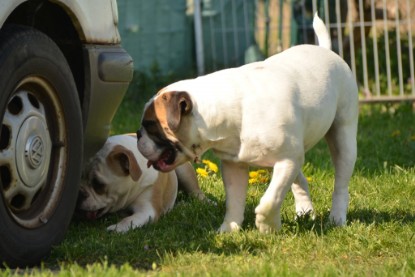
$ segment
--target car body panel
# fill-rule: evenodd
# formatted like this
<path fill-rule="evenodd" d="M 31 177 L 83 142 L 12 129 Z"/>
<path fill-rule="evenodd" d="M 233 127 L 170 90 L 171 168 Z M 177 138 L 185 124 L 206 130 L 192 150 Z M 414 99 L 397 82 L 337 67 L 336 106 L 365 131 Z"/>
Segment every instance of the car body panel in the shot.
<path fill-rule="evenodd" d="M 118 15 L 116 1 L 114 0 L 90 0 L 84 1 L 62 0 L 51 0 L 50 3 L 55 3 L 61 6 L 66 10 L 78 32 L 81 39 L 84 43 L 107 44 L 117 44 L 121 41 L 117 26 L 118 24 Z M 2 0 L 0 3 L 0 26 L 2 26 L 9 15 L 20 5 L 29 0 Z M 107 2 L 106 4 L 102 2 Z"/>
<path fill-rule="evenodd" d="M 89 65 L 85 65 L 85 87 L 90 90 L 89 93 L 85 93 L 85 99 L 83 99 L 83 117 L 85 129 L 84 132 L 85 141 L 84 146 L 84 163 L 100 149 L 109 134 L 111 126 L 110 123 L 115 113 L 117 108 L 121 102 L 131 80 L 133 75 L 133 64 L 131 56 L 121 47 L 112 46 L 108 47 L 101 46 L 85 45 L 84 50 L 85 60 L 89 60 Z"/>
<path fill-rule="evenodd" d="M 84 128 L 84 153 L 83 160 L 84 164 L 102 146 L 110 132 L 110 123 L 128 87 L 133 75 L 133 64 L 131 56 L 120 46 L 121 41 L 118 29 L 118 13 L 116 0 L 89 0 L 85 1 L 63 0 L 48 0 L 53 4 L 59 5 L 69 17 L 83 46 L 84 74 L 84 85 L 82 93 L 80 93 Z M 6 21 L 8 16 L 21 5 L 29 0 L 0 0 L 0 28 Z"/>

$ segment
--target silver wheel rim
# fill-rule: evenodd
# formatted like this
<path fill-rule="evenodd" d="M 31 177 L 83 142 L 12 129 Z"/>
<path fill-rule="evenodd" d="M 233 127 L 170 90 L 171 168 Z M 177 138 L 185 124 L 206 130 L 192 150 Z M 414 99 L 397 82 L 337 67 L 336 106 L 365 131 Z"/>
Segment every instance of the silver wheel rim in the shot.
<path fill-rule="evenodd" d="M 1 127 L 0 144 L 0 177 L 4 201 L 10 214 L 19 225 L 28 228 L 36 228 L 46 223 L 53 213 L 60 199 L 60 193 L 63 188 L 64 170 L 66 166 L 67 150 L 65 139 L 65 125 L 62 106 L 53 87 L 43 78 L 36 76 L 29 76 L 20 82 L 9 99 L 4 115 Z"/>

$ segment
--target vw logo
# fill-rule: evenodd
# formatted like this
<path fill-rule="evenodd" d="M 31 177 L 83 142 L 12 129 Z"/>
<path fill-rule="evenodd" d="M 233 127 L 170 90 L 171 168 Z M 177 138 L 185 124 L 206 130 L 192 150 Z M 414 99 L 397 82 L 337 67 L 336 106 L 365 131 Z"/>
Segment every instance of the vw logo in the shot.
<path fill-rule="evenodd" d="M 34 169 L 38 168 L 41 164 L 43 160 L 44 154 L 44 146 L 42 138 L 38 136 L 34 136 L 29 139 L 26 146 L 25 153 L 26 158 L 30 166 Z"/>

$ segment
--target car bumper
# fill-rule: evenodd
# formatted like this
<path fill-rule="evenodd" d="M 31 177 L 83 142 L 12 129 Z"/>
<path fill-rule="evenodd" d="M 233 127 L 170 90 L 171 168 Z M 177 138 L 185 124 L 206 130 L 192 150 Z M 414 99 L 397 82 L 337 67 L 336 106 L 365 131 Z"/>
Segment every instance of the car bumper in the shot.
<path fill-rule="evenodd" d="M 85 88 L 82 102 L 84 130 L 84 162 L 88 161 L 102 146 L 109 134 L 111 126 L 111 122 L 117 109 L 120 104 L 133 76 L 133 61 L 131 57 L 123 48 L 118 45 L 111 46 L 93 45 L 86 45 L 84 48 L 84 58 L 87 62 L 85 65 Z"/>

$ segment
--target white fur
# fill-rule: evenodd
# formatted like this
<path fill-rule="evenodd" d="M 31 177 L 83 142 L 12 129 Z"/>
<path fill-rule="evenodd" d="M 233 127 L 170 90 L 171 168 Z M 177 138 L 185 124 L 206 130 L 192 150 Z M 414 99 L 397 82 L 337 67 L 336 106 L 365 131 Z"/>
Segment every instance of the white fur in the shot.
<path fill-rule="evenodd" d="M 226 214 L 219 231 L 223 232 L 239 230 L 243 221 L 249 165 L 272 167 L 274 172 L 269 186 L 256 209 L 256 226 L 262 233 L 280 229 L 281 223 L 280 208 L 285 195 L 291 187 L 295 197 L 297 215 L 313 212 L 307 181 L 301 171 L 305 153 L 324 137 L 328 142 L 336 172 L 332 207 L 329 219 L 338 225 L 345 225 L 348 202 L 348 184 L 353 171 L 357 153 L 356 140 L 358 113 L 358 98 L 356 81 L 348 66 L 340 57 L 330 50 L 330 39 L 323 22 L 317 16 L 314 24 L 321 46 L 303 45 L 293 47 L 262 62 L 251 63 L 238 68 L 222 70 L 196 79 L 177 82 L 165 88 L 149 102 L 154 101 L 165 93 L 175 91 L 185 91 L 190 95 L 194 108 L 186 120 L 190 123 L 189 134 L 176 133 L 177 139 L 193 152 L 194 156 L 199 157 L 209 148 L 222 160 L 222 173 L 226 191 Z M 153 161 L 161 152 L 142 127 L 138 147 L 146 157 Z M 172 168 L 190 157 L 179 152 Z"/>
<path fill-rule="evenodd" d="M 116 224 L 112 225 L 107 228 L 110 231 L 123 232 L 140 227 L 150 222 L 154 222 L 163 214 L 172 209 L 177 195 L 178 187 L 178 183 L 176 172 L 163 173 L 147 167 L 147 159 L 143 157 L 136 147 L 137 141 L 136 137 L 129 135 L 116 135 L 108 138 L 105 144 L 99 152 L 93 157 L 84 177 L 81 184 L 81 200 L 78 204 L 79 210 L 89 213 L 97 214 L 98 217 L 108 213 L 128 209 L 132 212 L 132 215 L 124 218 Z M 141 176 L 135 182 L 131 175 L 120 176 L 111 169 L 107 162 L 107 158 L 116 146 L 122 146 L 133 153 L 136 161 L 142 172 Z M 190 166 L 179 168 L 183 171 L 177 171 L 177 174 L 193 176 L 185 189 L 192 193 L 200 199 L 204 199 L 204 195 L 199 189 L 193 168 Z M 105 193 L 98 193 L 93 186 L 93 178 L 99 179 L 101 183 L 105 185 Z M 157 209 L 155 203 L 163 203 L 163 209 Z M 170 179 L 158 179 L 162 175 L 168 175 Z M 154 193 L 157 185 L 158 193 Z"/>
<path fill-rule="evenodd" d="M 316 12 L 314 17 L 313 24 L 313 28 L 318 38 L 319 44 L 319 46 L 330 50 L 331 48 L 331 40 L 329 34 L 323 21 L 318 17 L 317 13 Z"/>

